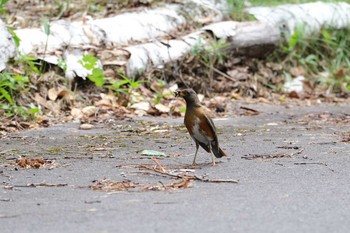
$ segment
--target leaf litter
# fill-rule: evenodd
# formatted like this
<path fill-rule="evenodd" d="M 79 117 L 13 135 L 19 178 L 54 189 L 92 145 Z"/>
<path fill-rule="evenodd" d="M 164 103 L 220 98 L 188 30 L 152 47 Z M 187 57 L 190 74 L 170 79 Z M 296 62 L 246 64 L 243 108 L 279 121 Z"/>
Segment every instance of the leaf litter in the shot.
<path fill-rule="evenodd" d="M 252 154 L 244 155 L 241 157 L 242 159 L 251 160 L 268 160 L 282 158 L 291 158 L 294 156 L 301 154 L 304 150 L 302 147 L 301 149 L 298 147 L 292 147 L 292 149 L 298 149 L 298 151 L 291 153 L 285 153 L 267 154 Z M 288 147 L 278 147 L 280 148 L 287 149 L 291 149 Z"/>
<path fill-rule="evenodd" d="M 28 169 L 32 168 L 36 169 L 43 168 L 47 168 L 52 169 L 58 166 L 58 163 L 57 163 L 53 160 L 44 159 L 40 158 L 18 158 L 20 159 L 16 159 L 15 164 L 22 168 Z"/>
<path fill-rule="evenodd" d="M 341 141 L 341 142 L 350 143 L 350 130 L 349 132 L 345 132 L 341 133 L 342 140 Z"/>
<path fill-rule="evenodd" d="M 158 181 L 158 183 L 140 183 L 129 180 L 118 181 L 114 181 L 109 179 L 104 178 L 100 180 L 94 181 L 92 185 L 88 186 L 91 189 L 97 191 L 111 192 L 130 191 L 136 191 L 140 192 L 149 191 L 170 191 L 186 189 L 193 187 L 193 186 L 196 181 L 200 182 L 213 183 L 237 183 L 240 181 L 233 179 L 213 179 L 196 175 L 194 174 L 189 174 L 196 171 L 192 169 L 170 169 L 161 164 L 158 159 L 152 158 L 152 159 L 155 164 L 132 164 L 118 165 L 119 168 L 138 169 L 138 174 L 150 176 L 162 176 L 163 178 L 167 178 L 166 182 L 162 181 Z"/>

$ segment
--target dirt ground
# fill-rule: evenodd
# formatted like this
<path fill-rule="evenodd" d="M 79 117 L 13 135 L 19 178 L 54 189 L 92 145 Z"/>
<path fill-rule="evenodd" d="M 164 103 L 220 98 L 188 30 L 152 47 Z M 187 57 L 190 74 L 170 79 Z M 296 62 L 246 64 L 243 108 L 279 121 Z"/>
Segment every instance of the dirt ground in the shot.
<path fill-rule="evenodd" d="M 210 155 L 200 149 L 196 167 L 189 166 L 193 158 L 195 147 L 182 124 L 182 118 L 163 118 L 157 117 L 137 118 L 100 124 L 89 130 L 81 130 L 77 122 L 8 134 L 0 140 L 0 233 L 21 232 L 210 232 L 346 232 L 350 227 L 349 197 L 350 192 L 348 159 L 350 154 L 350 105 L 317 105 L 305 107 L 291 106 L 286 107 L 264 104 L 254 105 L 239 103 L 235 108 L 256 110 L 257 115 L 229 117 L 215 120 L 221 145 L 230 156 L 219 160 L 215 167 L 210 165 Z M 166 156 L 154 156 L 140 155 L 145 149 L 163 152 Z"/>

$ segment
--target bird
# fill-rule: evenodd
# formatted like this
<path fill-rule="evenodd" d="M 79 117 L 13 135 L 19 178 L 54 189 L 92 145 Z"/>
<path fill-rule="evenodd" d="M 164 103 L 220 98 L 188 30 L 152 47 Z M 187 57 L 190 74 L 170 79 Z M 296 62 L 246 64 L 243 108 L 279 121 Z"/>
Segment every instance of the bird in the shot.
<path fill-rule="evenodd" d="M 209 153 L 211 153 L 212 161 L 212 165 L 215 166 L 215 160 L 214 156 L 220 158 L 227 155 L 219 146 L 219 144 L 215 126 L 206 108 L 201 105 L 196 92 L 192 89 L 184 89 L 175 91 L 175 97 L 182 97 L 186 102 L 186 110 L 184 119 L 184 123 L 190 135 L 194 141 L 196 145 L 196 150 L 192 165 L 195 166 L 196 164 L 196 159 L 199 147 L 200 146 Z"/>

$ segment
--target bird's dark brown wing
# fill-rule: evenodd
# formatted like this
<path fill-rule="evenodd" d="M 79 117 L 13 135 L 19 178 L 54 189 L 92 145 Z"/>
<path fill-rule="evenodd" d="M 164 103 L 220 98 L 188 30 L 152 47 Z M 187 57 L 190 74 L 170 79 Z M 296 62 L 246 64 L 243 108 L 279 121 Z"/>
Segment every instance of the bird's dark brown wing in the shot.
<path fill-rule="evenodd" d="M 213 141 L 217 141 L 217 137 L 216 130 L 215 126 L 212 120 L 208 114 L 205 110 L 206 109 L 200 109 L 200 114 L 198 114 L 200 119 L 200 129 L 206 133 L 207 137 L 208 137 Z"/>
<path fill-rule="evenodd" d="M 207 132 L 211 132 L 210 137 L 214 139 L 211 142 L 211 149 L 216 158 L 220 158 L 224 156 L 228 156 L 226 154 L 219 146 L 218 138 L 216 132 L 216 128 L 212 120 L 209 116 L 208 113 L 205 113 L 203 114 L 206 119 L 209 131 L 208 129 Z M 208 151 L 207 149 L 208 153 L 210 150 Z"/>

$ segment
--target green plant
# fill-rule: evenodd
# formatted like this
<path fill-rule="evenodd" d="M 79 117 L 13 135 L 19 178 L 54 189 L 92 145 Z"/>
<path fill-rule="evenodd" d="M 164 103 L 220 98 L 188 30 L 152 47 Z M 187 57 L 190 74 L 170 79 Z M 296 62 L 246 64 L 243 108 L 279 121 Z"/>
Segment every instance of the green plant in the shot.
<path fill-rule="evenodd" d="M 5 14 L 6 12 L 6 8 L 5 10 L 4 5 L 10 0 L 0 0 L 0 14 Z"/>
<path fill-rule="evenodd" d="M 111 84 L 108 88 L 118 95 L 122 94 L 122 93 L 127 95 L 128 98 L 132 95 L 134 90 L 138 89 L 141 85 L 141 83 L 146 82 L 142 80 L 136 80 L 133 78 L 129 78 L 120 70 L 118 70 L 118 75 L 123 79 L 119 80 L 115 80 L 109 81 L 112 83 Z"/>
<path fill-rule="evenodd" d="M 220 72 L 219 70 L 214 67 L 218 64 L 223 64 L 225 60 L 225 56 L 226 56 L 225 52 L 228 46 L 229 46 L 226 41 L 222 39 L 211 41 L 210 41 L 206 44 L 203 43 L 201 39 L 199 39 L 192 50 L 192 55 L 197 58 L 198 61 L 207 68 L 207 76 L 209 80 L 209 84 L 211 87 L 213 77 L 215 72 Z"/>
<path fill-rule="evenodd" d="M 68 10 L 69 12 L 70 4 L 71 4 L 69 0 L 67 1 L 68 0 L 62 1 L 58 1 L 56 0 L 54 1 L 57 7 L 57 14 L 56 18 L 58 19 L 62 18 L 63 15 L 67 13 Z"/>
<path fill-rule="evenodd" d="M 0 73 L 0 102 L 3 103 L 6 99 L 6 102 L 12 105 L 14 104 L 14 100 L 13 99 L 16 91 L 20 90 L 26 87 L 24 86 L 29 83 L 29 81 L 28 77 L 19 75 L 14 75 L 14 76 L 7 72 L 3 72 L 5 73 Z"/>
<path fill-rule="evenodd" d="M 228 13 L 232 20 L 239 21 L 255 20 L 254 16 L 251 15 L 245 12 L 246 2 L 245 0 L 227 0 L 228 12 Z"/>
<path fill-rule="evenodd" d="M 43 19 L 42 17 L 42 22 L 45 35 L 46 35 L 46 39 L 44 51 L 43 57 L 45 57 L 48 45 L 48 40 L 51 33 L 51 29 L 49 20 L 48 19 L 44 17 Z"/>
<path fill-rule="evenodd" d="M 350 91 L 350 29 L 329 29 L 324 28 L 318 33 L 306 36 L 305 31 L 303 26 L 298 26 L 289 40 L 282 45 L 280 50 L 276 50 L 270 57 L 269 60 L 276 62 L 281 62 L 287 70 L 293 67 L 299 66 L 303 67 L 306 72 L 307 77 L 317 83 L 321 82 L 329 86 L 329 91 L 335 92 L 346 91 Z"/>
<path fill-rule="evenodd" d="M 110 90 L 118 96 L 121 94 L 126 94 L 128 98 L 131 96 L 134 90 L 138 89 L 143 81 L 132 78 L 127 77 L 121 70 L 118 70 L 118 76 L 122 79 L 118 80 L 107 80 L 104 75 L 103 69 L 97 67 L 98 59 L 92 55 L 88 54 L 83 56 L 82 60 L 79 62 L 88 70 L 92 72 L 86 77 L 96 85 L 95 86 L 108 88 Z"/>
<path fill-rule="evenodd" d="M 166 84 L 167 83 L 163 80 L 160 80 L 160 79 L 156 81 L 157 83 L 158 88 L 154 89 L 154 90 L 156 94 L 156 96 L 154 100 L 153 99 L 153 104 L 155 105 L 157 104 L 163 99 L 167 97 L 173 96 L 172 95 L 171 93 L 165 94 L 163 94 L 164 88 Z"/>
<path fill-rule="evenodd" d="M 98 62 L 98 59 L 92 55 L 88 54 L 86 55 L 84 55 L 80 62 L 80 64 L 88 70 L 91 71 L 91 74 L 88 74 L 87 78 L 94 83 L 95 83 L 96 86 L 101 87 L 105 84 L 105 79 L 103 70 L 97 66 Z"/>
<path fill-rule="evenodd" d="M 17 75 L 13 75 L 7 72 L 2 72 L 4 73 L 0 73 L 0 103 L 1 109 L 5 112 L 7 116 L 19 116 L 25 120 L 34 118 L 35 114 L 40 110 L 33 105 L 29 105 L 28 108 L 23 106 L 18 106 L 14 99 L 18 93 L 25 92 L 28 87 L 29 82 L 29 78 L 26 76 Z"/>
<path fill-rule="evenodd" d="M 9 117 L 19 116 L 21 119 L 26 120 L 30 120 L 35 119 L 36 114 L 39 113 L 39 108 L 33 104 L 29 104 L 28 107 L 21 106 L 15 105 L 2 105 L 2 109 L 4 110 L 6 115 Z"/>

